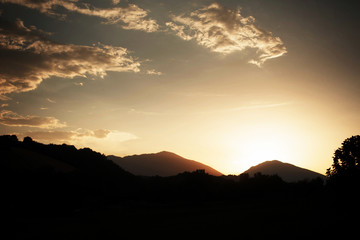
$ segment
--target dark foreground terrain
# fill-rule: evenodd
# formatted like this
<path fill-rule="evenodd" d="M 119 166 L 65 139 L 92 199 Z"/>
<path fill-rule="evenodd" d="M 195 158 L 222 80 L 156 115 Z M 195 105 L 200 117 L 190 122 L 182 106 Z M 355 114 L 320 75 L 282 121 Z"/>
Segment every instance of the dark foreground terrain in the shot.
<path fill-rule="evenodd" d="M 208 237 L 242 239 L 261 239 L 275 237 L 290 239 L 302 239 L 312 237 L 340 237 L 355 236 L 359 222 L 358 185 L 347 186 L 331 183 L 326 183 L 321 179 L 291 183 L 285 182 L 277 175 L 269 176 L 258 173 L 251 177 L 246 174 L 239 175 L 236 182 L 220 176 L 216 177 L 208 174 L 201 170 L 179 174 L 171 177 L 137 177 L 125 171 L 104 156 L 89 149 L 79 149 L 66 145 L 45 145 L 26 138 L 21 142 L 14 136 L 1 136 L 0 140 L 1 160 L 1 212 L 3 233 L 8 235 L 10 239 L 117 239 L 161 238 L 172 239 L 199 237 L 203 239 Z"/>
<path fill-rule="evenodd" d="M 332 205 L 324 199 L 311 197 L 291 199 L 269 199 L 260 197 L 256 199 L 238 201 L 198 201 L 138 202 L 123 202 L 112 205 L 98 206 L 80 210 L 70 215 L 62 216 L 11 216 L 12 227 L 11 231 L 17 239 L 37 239 L 41 238 L 54 239 L 133 239 L 157 237 L 168 239 L 174 239 L 192 237 L 218 237 L 222 239 L 229 236 L 233 239 L 261 239 L 275 237 L 297 239 L 308 239 L 314 237 L 336 237 L 350 237 L 357 232 L 358 216 L 353 212 L 348 211 L 340 212 L 331 212 Z"/>

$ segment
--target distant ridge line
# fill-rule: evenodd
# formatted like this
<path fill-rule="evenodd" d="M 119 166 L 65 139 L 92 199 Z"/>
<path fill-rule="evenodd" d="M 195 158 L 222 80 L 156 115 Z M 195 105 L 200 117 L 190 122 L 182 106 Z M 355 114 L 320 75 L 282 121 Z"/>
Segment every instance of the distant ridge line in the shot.
<path fill-rule="evenodd" d="M 260 172 L 266 175 L 277 175 L 287 182 L 295 182 L 305 180 L 310 180 L 318 178 L 325 180 L 326 178 L 324 175 L 314 171 L 305 168 L 299 167 L 289 163 L 285 163 L 278 160 L 272 160 L 270 161 L 266 161 L 255 166 L 250 167 L 249 169 L 244 172 L 252 176 L 256 173 Z"/>
<path fill-rule="evenodd" d="M 162 151 L 157 153 L 149 153 L 137 155 L 132 155 L 123 157 L 119 157 L 112 155 L 106 156 L 111 160 L 122 168 L 131 173 L 135 175 L 150 176 L 171 176 L 176 175 L 183 172 L 190 172 L 202 169 L 207 173 L 211 175 L 218 176 L 224 175 L 222 173 L 211 167 L 202 163 L 192 160 L 184 158 L 174 153 L 167 151 Z"/>

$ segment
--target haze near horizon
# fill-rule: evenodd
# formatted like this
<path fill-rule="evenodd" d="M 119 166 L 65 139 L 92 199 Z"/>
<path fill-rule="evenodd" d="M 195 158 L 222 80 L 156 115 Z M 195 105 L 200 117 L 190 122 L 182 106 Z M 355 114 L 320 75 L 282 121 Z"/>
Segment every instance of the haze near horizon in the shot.
<path fill-rule="evenodd" d="M 185 1 L 141 0 L 127 1 L 112 0 L 102 1 L 62 0 L 58 1 L 0 0 L 0 134 L 15 134 L 21 138 L 27 136 L 45 143 L 66 143 L 81 147 L 89 147 L 104 154 L 121 156 L 169 151 L 210 166 L 225 174 L 236 174 L 267 160 L 278 160 L 323 173 L 331 165 L 333 153 L 345 138 L 359 133 L 359 70 L 359 17 L 353 1 L 277 1 L 259 0 Z"/>

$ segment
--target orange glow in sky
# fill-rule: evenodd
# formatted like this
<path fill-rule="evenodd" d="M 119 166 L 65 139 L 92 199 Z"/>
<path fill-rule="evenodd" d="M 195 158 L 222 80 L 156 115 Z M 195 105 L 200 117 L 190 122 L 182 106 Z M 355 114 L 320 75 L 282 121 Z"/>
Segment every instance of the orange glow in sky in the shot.
<path fill-rule="evenodd" d="M 27 136 L 44 143 L 66 143 L 81 147 L 89 147 L 102 153 L 120 156 L 167 151 L 204 163 L 225 174 L 238 174 L 252 166 L 267 160 L 278 160 L 323 173 L 331 166 L 333 153 L 345 138 L 359 134 L 360 111 L 359 54 L 358 14 L 352 7 L 340 1 L 298 1 L 297 5 L 289 1 L 216 1 L 130 1 L 85 1 L 73 1 L 67 0 L 32 3 L 28 1 L 3 0 L 0 4 L 0 134 L 16 134 L 21 138 Z"/>

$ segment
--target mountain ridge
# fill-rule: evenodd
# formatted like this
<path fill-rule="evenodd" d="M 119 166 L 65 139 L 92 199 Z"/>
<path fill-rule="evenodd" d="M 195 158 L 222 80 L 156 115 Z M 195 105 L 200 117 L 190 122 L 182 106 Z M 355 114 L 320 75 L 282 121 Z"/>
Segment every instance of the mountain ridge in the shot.
<path fill-rule="evenodd" d="M 163 177 L 176 175 L 183 172 L 191 172 L 196 170 L 203 169 L 210 175 L 219 176 L 223 175 L 222 173 L 211 167 L 205 164 L 198 162 L 194 160 L 187 159 L 176 154 L 168 151 L 163 151 L 156 153 L 149 153 L 137 155 L 132 155 L 121 157 L 116 156 L 112 155 L 106 156 L 111 160 L 125 170 L 135 175 L 148 176 L 163 176 Z"/>
<path fill-rule="evenodd" d="M 326 179 L 324 175 L 317 172 L 288 163 L 282 162 L 278 160 L 269 160 L 271 161 L 266 161 L 259 164 L 251 167 L 247 170 L 243 172 L 248 174 L 252 176 L 256 173 L 260 172 L 267 175 L 277 175 L 287 182 L 295 182 L 305 180 L 309 180 L 317 178 Z"/>

